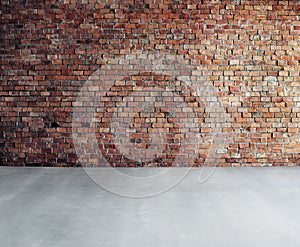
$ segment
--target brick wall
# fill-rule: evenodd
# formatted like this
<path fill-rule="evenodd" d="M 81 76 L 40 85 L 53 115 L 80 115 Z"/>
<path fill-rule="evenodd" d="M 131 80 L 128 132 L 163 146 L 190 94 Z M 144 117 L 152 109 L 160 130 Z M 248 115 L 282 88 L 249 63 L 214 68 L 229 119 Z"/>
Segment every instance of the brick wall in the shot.
<path fill-rule="evenodd" d="M 300 3 L 296 1 L 279 1 L 155 0 L 1 0 L 1 37 L 0 50 L 1 54 L 0 115 L 0 149 L 1 165 L 32 166 L 78 166 L 79 162 L 72 137 L 73 107 L 80 107 L 76 101 L 80 91 L 92 75 L 98 70 L 132 54 L 155 54 L 179 56 L 194 68 L 201 85 L 210 82 L 226 116 L 220 131 L 225 137 L 221 147 L 216 148 L 214 153 L 208 152 L 217 142 L 213 141 L 201 147 L 191 165 L 203 165 L 210 157 L 219 166 L 240 166 L 299 165 L 300 144 L 299 130 L 300 126 Z M 212 132 L 214 121 L 208 121 L 214 114 L 206 111 L 194 89 L 174 78 L 146 71 L 121 80 L 105 94 L 106 100 L 97 113 L 96 135 L 98 148 L 106 161 L 116 166 L 170 166 L 180 151 L 180 139 L 184 133 L 194 131 L 187 122 L 180 130 L 179 125 L 187 119 L 197 119 L 202 137 Z M 129 142 L 118 148 L 114 140 L 112 118 L 117 100 L 121 102 L 132 93 L 131 100 L 127 102 L 130 106 L 125 115 L 126 107 L 117 114 L 119 124 L 131 114 L 134 133 L 129 133 Z M 101 165 L 92 148 L 86 155 L 86 164 Z M 177 95 L 184 100 L 195 115 L 186 115 L 190 111 L 184 107 L 175 107 Z M 164 146 L 155 145 L 155 132 L 166 133 Z M 138 108 L 145 102 L 158 102 L 165 102 L 142 110 Z M 159 155 L 146 151 L 153 146 L 163 150 Z M 129 147 L 144 151 L 134 153 Z M 177 116 L 169 109 L 172 104 Z M 139 159 L 130 159 L 130 154 Z M 142 90 L 135 90 L 139 86 Z"/>

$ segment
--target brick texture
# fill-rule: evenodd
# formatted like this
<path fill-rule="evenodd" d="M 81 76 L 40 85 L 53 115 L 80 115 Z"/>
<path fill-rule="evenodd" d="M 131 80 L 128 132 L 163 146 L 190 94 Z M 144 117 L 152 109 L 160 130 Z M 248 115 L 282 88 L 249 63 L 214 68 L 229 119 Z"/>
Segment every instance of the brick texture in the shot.
<path fill-rule="evenodd" d="M 0 165 L 13 166 L 80 166 L 72 138 L 72 113 L 77 104 L 76 99 L 83 85 L 94 72 L 120 56 L 154 51 L 161 54 L 179 55 L 196 68 L 195 74 L 214 87 L 228 119 L 221 132 L 230 135 L 223 148 L 217 150 L 214 160 L 218 166 L 288 166 L 299 165 L 300 139 L 300 2 L 294 1 L 170 0 L 1 0 L 0 91 Z M 188 118 L 198 116 L 202 133 L 211 133 L 214 114 L 202 111 L 203 107 L 192 89 L 185 93 L 185 85 L 175 79 L 152 73 L 133 75 L 111 88 L 105 102 L 105 111 L 97 112 L 97 127 L 98 147 L 107 161 L 114 166 L 170 166 L 180 149 L 180 139 L 185 131 L 194 131 L 192 126 L 185 124 L 185 130 L 178 128 Z M 130 96 L 131 100 L 118 112 L 117 118 L 121 122 L 130 116 L 135 131 L 127 134 L 130 141 L 127 146 L 147 150 L 133 154 L 139 161 L 128 158 L 124 153 L 131 151 L 116 144 L 113 132 L 112 116 L 116 112 L 115 108 L 124 98 Z M 196 109 L 193 113 L 183 107 L 177 110 L 175 118 L 168 109 L 170 105 L 176 106 L 177 97 L 183 99 L 191 108 Z M 207 157 L 204 144 L 192 165 L 203 165 Z M 163 147 L 155 140 L 157 130 L 166 133 Z M 165 103 L 138 109 L 143 102 L 156 102 L 160 100 Z M 99 165 L 92 152 L 88 157 L 92 165 Z M 162 150 L 159 155 L 148 151 L 152 147 Z M 90 91 L 97 91 L 98 87 L 92 87 Z M 178 89 L 168 91 L 169 87 Z M 153 86 L 159 89 L 153 91 Z"/>

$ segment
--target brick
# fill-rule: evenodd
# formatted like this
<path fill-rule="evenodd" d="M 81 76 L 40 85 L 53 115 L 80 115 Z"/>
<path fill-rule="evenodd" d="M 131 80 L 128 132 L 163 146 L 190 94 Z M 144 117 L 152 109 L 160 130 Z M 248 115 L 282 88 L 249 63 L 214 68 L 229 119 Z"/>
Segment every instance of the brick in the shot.
<path fill-rule="evenodd" d="M 179 88 L 179 82 L 175 82 L 178 91 L 174 94 L 175 85 L 168 85 L 174 78 L 148 72 L 144 75 L 134 75 L 116 83 L 107 94 L 101 92 L 102 87 L 96 84 L 89 87 L 88 94 L 82 103 L 76 101 L 80 89 L 90 75 L 120 55 L 146 53 L 155 49 L 159 54 L 184 55 L 187 64 L 195 66 L 191 73 L 201 84 L 212 83 L 217 94 L 204 96 L 204 101 L 214 103 L 218 100 L 222 102 L 227 119 L 222 130 L 227 134 L 235 133 L 228 148 L 217 148 L 216 160 L 219 166 L 237 166 L 300 165 L 294 155 L 299 151 L 297 135 L 300 121 L 299 106 L 299 35 L 300 26 L 298 20 L 294 20 L 297 6 L 291 2 L 271 0 L 263 5 L 257 2 L 242 1 L 238 4 L 219 1 L 205 1 L 199 5 L 186 0 L 173 2 L 171 12 L 169 4 L 156 1 L 150 4 L 131 4 L 107 5 L 86 0 L 76 4 L 74 0 L 65 0 L 58 4 L 55 12 L 39 7 L 33 10 L 28 1 L 22 1 L 13 7 L 4 9 L 2 14 L 4 22 L 11 22 L 3 30 L 4 40 L 2 47 L 0 98 L 1 130 L 8 155 L 0 161 L 5 165 L 23 165 L 38 164 L 52 166 L 73 166 L 78 161 L 72 137 L 72 114 L 75 107 L 83 112 L 93 106 L 92 95 L 104 95 L 95 112 L 97 127 L 96 137 L 108 144 L 101 144 L 101 150 L 114 166 L 138 166 L 134 160 L 122 159 L 122 154 L 113 146 L 114 136 L 113 132 L 122 123 L 133 122 L 140 140 L 135 147 L 146 148 L 153 133 L 168 133 L 167 142 L 172 153 L 162 153 L 158 160 L 144 166 L 161 166 L 172 163 L 171 157 L 176 157 L 179 139 L 197 129 L 188 121 L 193 118 L 199 126 L 204 139 L 213 133 L 216 122 L 224 122 L 214 110 L 205 108 L 188 90 Z M 121 76 L 136 66 L 146 71 L 151 70 L 151 64 L 144 66 L 137 61 L 134 65 L 122 60 L 102 77 L 104 85 L 112 76 Z M 84 159 L 97 166 L 101 166 L 94 147 L 87 142 L 87 153 Z M 203 142 L 194 166 L 204 165 L 209 145 Z M 127 97 L 128 101 L 118 113 L 114 107 Z M 82 136 L 93 136 L 87 126 L 82 126 Z M 161 85 L 160 91 L 149 90 L 154 83 Z M 153 104 L 146 112 L 142 107 L 145 102 Z M 188 150 L 182 158 L 188 157 L 192 151 Z M 15 8 L 20 9 L 20 13 L 16 15 Z M 131 128 L 123 133 L 130 134 Z M 270 10 L 276 19 L 270 17 Z M 23 15 L 28 19 L 24 24 Z M 179 106 L 184 101 L 187 105 Z M 144 157 L 149 156 L 145 151 Z"/>

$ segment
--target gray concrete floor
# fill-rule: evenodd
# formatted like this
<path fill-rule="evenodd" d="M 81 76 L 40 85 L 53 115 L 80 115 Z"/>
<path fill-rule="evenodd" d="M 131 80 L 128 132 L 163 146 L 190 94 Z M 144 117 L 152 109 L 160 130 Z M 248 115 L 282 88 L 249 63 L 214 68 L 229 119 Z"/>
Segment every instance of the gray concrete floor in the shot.
<path fill-rule="evenodd" d="M 200 171 L 194 168 L 182 182 L 167 192 L 154 197 L 139 199 L 121 197 L 104 190 L 90 179 L 81 168 L 10 168 L 0 167 L 0 246 L 45 247 L 74 247 L 78 246 L 85 247 L 128 247 L 174 247 L 178 246 L 191 247 L 220 247 L 245 247 L 261 246 L 265 247 L 300 246 L 300 167 L 284 168 L 218 168 L 210 179 L 201 185 L 196 181 Z"/>

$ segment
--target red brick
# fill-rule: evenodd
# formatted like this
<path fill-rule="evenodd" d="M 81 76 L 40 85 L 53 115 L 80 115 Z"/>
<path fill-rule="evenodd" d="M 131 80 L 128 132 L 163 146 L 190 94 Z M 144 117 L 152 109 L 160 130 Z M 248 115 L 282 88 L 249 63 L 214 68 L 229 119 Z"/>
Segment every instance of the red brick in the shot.
<path fill-rule="evenodd" d="M 232 165 L 259 166 L 268 164 L 281 165 L 300 165 L 294 154 L 299 148 L 284 147 L 283 142 L 296 142 L 300 121 L 298 106 L 299 76 L 298 33 L 300 26 L 295 19 L 295 11 L 300 10 L 295 2 L 269 0 L 261 9 L 261 3 L 245 1 L 238 3 L 223 3 L 219 1 L 204 1 L 201 5 L 185 0 L 172 3 L 173 12 L 168 4 L 161 4 L 156 1 L 148 6 L 142 2 L 127 9 L 129 5 L 107 5 L 100 3 L 85 3 L 77 4 L 73 1 L 66 1 L 57 12 L 49 11 L 48 7 L 34 9 L 26 2 L 9 6 L 2 11 L 4 24 L 11 23 L 2 31 L 5 38 L 2 47 L 0 98 L 1 121 L 0 128 L 6 135 L 0 140 L 5 143 L 5 152 L 9 153 L 0 161 L 6 165 L 24 165 L 36 162 L 49 166 L 74 166 L 77 158 L 72 138 L 72 117 L 73 107 L 94 106 L 88 96 L 83 103 L 77 103 L 76 99 L 83 83 L 102 65 L 123 54 L 132 54 L 156 50 L 163 54 L 184 55 L 188 63 L 199 67 L 191 75 L 199 77 L 200 81 L 214 84 L 218 98 L 226 110 L 227 122 L 222 131 L 229 134 L 236 133 L 230 142 L 227 154 L 218 154 L 215 160 L 225 166 Z M 149 73 L 142 76 L 136 75 L 129 78 L 136 85 L 118 84 L 105 96 L 96 116 L 99 121 L 97 137 L 102 140 L 104 135 L 108 142 L 114 138 L 109 125 L 115 112 L 114 104 L 121 101 L 133 91 L 137 93 L 117 117 L 125 121 L 130 121 L 130 111 L 137 113 L 134 120 L 142 132 L 140 147 L 145 147 L 152 133 L 163 131 L 171 134 L 166 141 L 171 149 L 175 152 L 179 138 L 183 138 L 185 134 L 194 131 L 193 127 L 179 129 L 180 125 L 195 117 L 196 112 L 200 117 L 196 121 L 201 127 L 200 134 L 207 136 L 214 132 L 213 123 L 219 121 L 216 113 L 207 111 L 192 94 L 183 92 L 181 96 L 174 99 L 172 88 L 164 88 L 164 83 L 174 79 L 162 75 Z M 108 144 L 106 151 L 114 166 L 137 166 L 133 160 L 120 160 L 122 156 L 112 144 Z M 194 165 L 204 165 L 209 145 L 204 142 Z M 116 64 L 114 68 L 103 77 L 104 81 L 128 68 L 126 64 Z M 169 164 L 176 155 L 163 153 L 160 161 L 149 165 L 156 166 Z M 95 147 L 90 146 L 85 159 L 98 166 L 98 157 L 95 153 Z M 155 101 L 156 110 L 143 113 L 141 105 L 144 101 L 150 102 Z M 151 91 L 146 95 L 145 85 L 151 86 L 161 82 L 163 94 Z M 97 94 L 102 88 L 98 86 L 90 86 L 89 92 Z M 175 108 L 182 99 L 187 103 L 187 107 Z M 169 110 L 165 102 L 176 110 Z M 93 133 L 84 133 L 90 137 Z M 100 111 L 105 106 L 107 111 Z M 281 159 L 277 154 L 284 155 Z M 16 8 L 20 10 L 16 15 Z"/>

